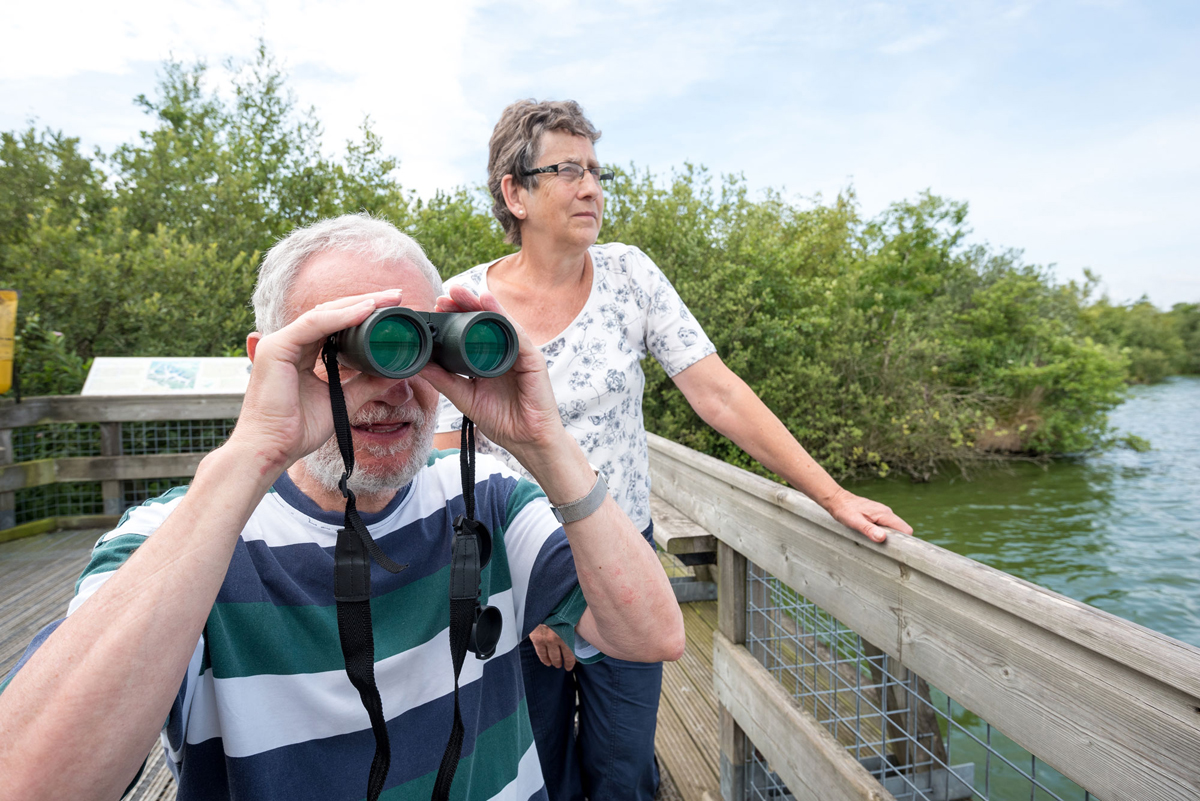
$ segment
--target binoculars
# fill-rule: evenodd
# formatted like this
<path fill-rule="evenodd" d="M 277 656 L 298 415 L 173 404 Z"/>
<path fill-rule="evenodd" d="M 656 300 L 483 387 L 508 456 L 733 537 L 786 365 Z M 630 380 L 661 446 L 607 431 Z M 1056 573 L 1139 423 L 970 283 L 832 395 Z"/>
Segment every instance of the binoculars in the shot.
<path fill-rule="evenodd" d="M 351 368 L 376 376 L 397 379 L 414 376 L 432 359 L 448 371 L 471 377 L 489 378 L 501 375 L 511 368 L 517 358 L 518 344 L 515 329 L 505 317 L 495 312 L 422 312 L 402 307 L 389 307 L 374 311 L 363 323 L 336 333 L 339 362 Z"/>

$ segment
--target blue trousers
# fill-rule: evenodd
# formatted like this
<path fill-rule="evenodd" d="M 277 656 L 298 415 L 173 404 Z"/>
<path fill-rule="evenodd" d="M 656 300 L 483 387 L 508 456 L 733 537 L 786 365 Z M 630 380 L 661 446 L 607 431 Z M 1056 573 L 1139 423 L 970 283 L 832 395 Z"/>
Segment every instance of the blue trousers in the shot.
<path fill-rule="evenodd" d="M 543 665 L 528 638 L 519 645 L 527 703 L 549 801 L 653 801 L 660 779 L 654 756 L 654 742 L 662 676 L 662 663 L 637 663 L 607 657 L 592 664 L 577 663 L 572 672 Z M 575 716 L 578 709 L 578 727 L 575 731 Z M 652 532 L 653 524 L 644 533 Z"/>

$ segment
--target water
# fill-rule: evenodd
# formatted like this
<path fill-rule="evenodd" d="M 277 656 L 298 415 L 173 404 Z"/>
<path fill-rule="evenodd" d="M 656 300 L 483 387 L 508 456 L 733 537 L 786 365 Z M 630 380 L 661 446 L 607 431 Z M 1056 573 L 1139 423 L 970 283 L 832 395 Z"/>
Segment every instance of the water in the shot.
<path fill-rule="evenodd" d="M 1130 399 L 1110 416 L 1118 430 L 1148 439 L 1154 448 L 1145 454 L 1122 450 L 1040 466 L 1022 464 L 973 472 L 971 479 L 945 478 L 923 485 L 891 480 L 860 483 L 854 490 L 888 504 L 912 525 L 919 536 L 938 545 L 1200 648 L 1200 399 L 1200 378 L 1176 378 L 1160 385 L 1134 388 Z M 975 762 L 977 796 L 993 799 L 1041 798 L 1084 799 L 1083 791 L 1039 760 L 1036 773 L 1044 788 L 1031 793 L 1029 781 L 985 754 L 961 731 L 950 736 L 954 762 Z M 997 751 L 1028 772 L 1032 764 L 1028 753 L 993 729 L 989 740 Z M 984 721 L 957 707 L 952 718 L 981 740 L 989 737 Z M 946 697 L 934 689 L 934 703 L 945 710 Z"/>
<path fill-rule="evenodd" d="M 852 489 L 889 505 L 912 525 L 919 536 L 938 545 L 1188 643 L 1200 647 L 1200 427 L 1200 378 L 1186 377 L 1132 390 L 1132 397 L 1110 416 L 1117 429 L 1149 439 L 1154 449 L 1144 454 L 1125 449 L 1047 465 L 1020 464 L 974 471 L 970 479 L 944 478 L 924 485 L 897 480 L 863 482 Z"/>

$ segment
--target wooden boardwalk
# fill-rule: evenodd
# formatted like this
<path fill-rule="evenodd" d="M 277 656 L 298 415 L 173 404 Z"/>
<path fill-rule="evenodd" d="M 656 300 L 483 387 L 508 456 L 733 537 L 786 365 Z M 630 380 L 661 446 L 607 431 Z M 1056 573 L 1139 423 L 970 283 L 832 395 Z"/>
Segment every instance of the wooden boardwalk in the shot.
<path fill-rule="evenodd" d="M 701 801 L 719 798 L 716 702 L 712 682 L 712 635 L 716 622 L 716 602 L 683 604 L 687 636 L 687 651 L 682 661 L 666 664 L 659 712 L 656 750 L 664 773 L 660 797 L 666 800 Z M 0 544 L 0 677 L 7 675 L 37 631 L 65 613 L 76 579 L 87 563 L 92 545 L 103 531 L 91 530 L 43 534 Z M 129 801 L 173 801 L 176 788 L 160 747 L 156 745 L 151 752 L 143 775 Z"/>
<path fill-rule="evenodd" d="M 713 635 L 717 622 L 717 602 L 708 601 L 682 604 L 688 645 L 683 658 L 676 662 L 665 664 L 656 735 L 656 750 L 660 763 L 669 774 L 669 783 L 684 801 L 716 801 L 719 797 L 719 772 L 718 715 L 713 683 Z M 665 785 L 660 791 L 660 796 L 670 792 L 672 788 Z"/>
<path fill-rule="evenodd" d="M 74 590 L 74 583 L 88 562 L 92 546 L 103 530 L 86 530 L 43 534 L 0 544 L 0 677 L 5 676 L 16 663 L 33 637 L 42 627 L 64 615 Z M 168 801 L 176 798 L 174 781 L 165 764 L 163 749 L 157 745 L 151 751 L 142 777 L 127 799 L 131 801 Z"/>

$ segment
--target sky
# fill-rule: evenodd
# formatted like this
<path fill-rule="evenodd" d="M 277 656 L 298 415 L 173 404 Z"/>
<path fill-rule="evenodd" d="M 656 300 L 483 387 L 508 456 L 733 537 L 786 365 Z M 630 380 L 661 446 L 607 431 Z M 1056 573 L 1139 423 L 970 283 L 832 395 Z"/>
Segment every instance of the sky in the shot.
<path fill-rule="evenodd" d="M 577 99 L 604 134 L 596 147 L 602 162 L 644 168 L 664 176 L 688 163 L 743 177 L 754 194 L 775 188 L 798 202 L 832 198 L 852 187 L 866 217 L 926 190 L 969 203 L 973 242 L 1023 250 L 1026 263 L 1052 265 L 1059 280 L 1079 279 L 1089 267 L 1115 302 L 1147 296 L 1160 307 L 1200 299 L 1200 3 L 1134 3 L 1117 0 L 902 2 L 726 2 L 655 0 L 577 3 L 555 0 L 406 2 L 402 0 L 255 0 L 113 0 L 102 4 L 69 0 L 52 6 L 17 4 L 0 18 L 0 131 L 47 126 L 107 151 L 152 124 L 132 101 L 139 94 L 152 95 L 163 59 L 206 60 L 214 87 L 228 86 L 222 63 L 250 57 L 261 37 L 282 63 L 301 105 L 314 107 L 331 150 L 352 137 L 368 114 L 388 153 L 401 159 L 397 180 L 420 195 L 485 181 L 488 137 L 502 109 L 515 98 Z"/>

